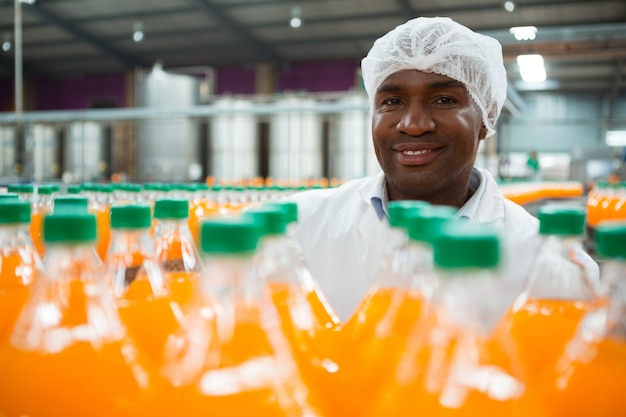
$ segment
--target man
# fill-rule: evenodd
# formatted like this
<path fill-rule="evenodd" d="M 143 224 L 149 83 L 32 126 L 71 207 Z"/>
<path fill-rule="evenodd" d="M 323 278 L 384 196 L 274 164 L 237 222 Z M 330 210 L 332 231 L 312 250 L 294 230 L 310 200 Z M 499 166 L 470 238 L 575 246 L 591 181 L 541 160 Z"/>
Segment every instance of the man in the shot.
<path fill-rule="evenodd" d="M 500 227 L 505 233 L 505 267 L 508 278 L 521 280 L 526 277 L 538 246 L 538 220 L 522 208 L 503 197 L 490 173 L 474 166 L 480 142 L 495 132 L 496 123 L 506 97 L 507 83 L 500 44 L 494 39 L 478 34 L 448 18 L 416 18 L 394 29 L 376 41 L 362 64 L 363 79 L 372 109 L 372 129 L 374 149 L 383 172 L 377 176 L 351 181 L 338 188 L 303 192 L 291 197 L 299 206 L 299 224 L 296 233 L 311 271 L 331 304 L 342 320 L 348 320 L 376 276 L 390 231 L 387 221 L 387 207 L 390 200 L 419 200 L 458 208 L 458 215 L 476 222 Z"/>

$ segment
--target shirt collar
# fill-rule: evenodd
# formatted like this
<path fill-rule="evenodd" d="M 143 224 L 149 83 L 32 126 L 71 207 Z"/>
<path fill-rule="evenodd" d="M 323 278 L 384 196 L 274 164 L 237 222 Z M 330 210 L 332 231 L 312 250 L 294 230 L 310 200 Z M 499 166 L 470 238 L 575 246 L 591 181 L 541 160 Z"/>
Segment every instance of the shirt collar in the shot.
<path fill-rule="evenodd" d="M 472 196 L 458 211 L 458 217 L 463 217 L 473 219 L 477 214 L 479 203 L 486 189 L 486 183 L 483 172 L 474 168 L 471 175 L 470 182 L 470 187 L 476 190 Z M 377 216 L 381 221 L 388 217 L 388 208 L 389 201 L 386 186 L 385 175 L 380 175 L 377 179 L 372 190 L 370 201 L 375 211 Z"/>

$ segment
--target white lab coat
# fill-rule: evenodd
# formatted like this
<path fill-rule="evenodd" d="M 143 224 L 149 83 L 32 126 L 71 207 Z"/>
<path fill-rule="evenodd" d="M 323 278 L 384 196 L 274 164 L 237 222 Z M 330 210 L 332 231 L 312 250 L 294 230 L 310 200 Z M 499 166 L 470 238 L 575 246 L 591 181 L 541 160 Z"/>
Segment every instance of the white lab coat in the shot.
<path fill-rule="evenodd" d="M 342 321 L 348 320 L 376 277 L 381 263 L 386 243 L 393 233 L 386 220 L 379 219 L 371 203 L 373 188 L 383 179 L 382 173 L 377 176 L 350 181 L 338 188 L 306 191 L 294 194 L 289 199 L 298 203 L 299 217 L 295 232 L 311 272 L 330 303 Z M 503 197 L 494 179 L 488 171 L 475 167 L 475 174 L 485 182 L 485 188 L 469 200 L 475 208 L 468 217 L 474 222 L 493 225 L 503 231 L 503 275 L 508 279 L 524 282 L 534 261 L 540 241 L 538 219 L 530 214 L 522 207 Z"/>

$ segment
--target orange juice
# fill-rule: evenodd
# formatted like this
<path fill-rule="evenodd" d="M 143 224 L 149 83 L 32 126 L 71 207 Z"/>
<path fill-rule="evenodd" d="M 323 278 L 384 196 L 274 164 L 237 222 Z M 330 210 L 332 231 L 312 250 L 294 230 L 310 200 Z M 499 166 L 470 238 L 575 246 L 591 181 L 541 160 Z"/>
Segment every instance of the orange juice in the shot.
<path fill-rule="evenodd" d="M 155 387 L 146 406 L 145 415 L 158 416 L 184 415 L 189 417 L 206 416 L 209 409 L 211 417 L 238 417 L 242 416 L 285 417 L 290 415 L 289 407 L 297 407 L 291 403 L 307 392 L 298 392 L 296 378 L 292 381 L 287 376 L 295 370 L 284 367 L 282 360 L 274 348 L 272 339 L 268 335 L 268 327 L 262 325 L 261 318 L 264 314 L 255 302 L 243 302 L 236 305 L 222 317 L 222 323 L 217 326 L 223 330 L 212 337 L 213 343 L 205 352 L 202 362 L 197 363 L 196 367 L 199 371 L 197 379 L 181 384 L 175 384 L 167 380 L 161 380 Z"/>
<path fill-rule="evenodd" d="M 54 351 L 28 351 L 5 345 L 0 348 L 0 365 L 4 376 L 0 378 L 0 413 L 9 417 L 28 415 L 34 417 L 126 416 L 140 394 L 139 386 L 125 357 L 126 349 L 122 341 L 104 341 L 96 346 L 90 341 L 75 341 L 58 351 L 53 345 L 49 347 Z M 49 335 L 53 337 L 53 331 Z"/>
<path fill-rule="evenodd" d="M 552 385 L 548 392 L 547 401 L 553 416 L 584 417 L 590 416 L 599 417 L 609 417 L 626 415 L 626 402 L 624 398 L 624 388 L 626 384 L 626 341 L 614 338 L 608 338 L 585 345 L 581 351 L 573 352 L 564 356 L 557 366 L 558 374 L 555 380 L 551 380 Z"/>
<path fill-rule="evenodd" d="M 9 289 L 5 288 L 0 288 L 0 343 L 10 334 L 28 298 L 30 287 L 26 286 L 20 286 Z"/>
<path fill-rule="evenodd" d="M 367 294 L 354 316 L 347 322 L 341 333 L 337 354 L 340 370 L 337 376 L 343 388 L 339 391 L 328 393 L 333 402 L 333 415 L 365 415 L 382 388 L 382 383 L 395 368 L 402 353 L 405 349 L 408 338 L 418 322 L 422 313 L 423 299 L 421 292 L 390 287 L 375 287 Z"/>
<path fill-rule="evenodd" d="M 45 255 L 45 246 L 43 240 L 43 218 L 48 214 L 52 213 L 52 206 L 46 208 L 42 208 L 38 210 L 33 210 L 31 218 L 30 230 L 33 243 L 39 255 L 42 257 Z"/>
<path fill-rule="evenodd" d="M 128 332 L 142 354 L 154 364 L 162 364 L 168 339 L 176 335 L 183 329 L 183 319 L 179 306 L 168 297 L 158 297 L 154 295 L 149 281 L 140 279 L 133 282 L 130 286 L 128 291 L 122 299 L 118 301 L 118 309 L 120 317 Z"/>
<path fill-rule="evenodd" d="M 34 281 L 41 270 L 38 257 L 33 247 L 21 247 L 17 248 L 6 248 L 0 252 L 0 340 L 7 336 L 13 327 L 28 296 L 32 282 Z"/>
<path fill-rule="evenodd" d="M 548 367 L 553 365 L 560 355 L 567 344 L 574 335 L 579 324 L 585 314 L 592 307 L 588 302 L 567 300 L 545 299 L 538 299 L 534 300 L 528 300 L 518 309 L 509 312 L 498 330 L 499 334 L 510 334 L 515 341 L 522 364 L 526 371 L 529 382 L 536 381 L 539 377 Z"/>
<path fill-rule="evenodd" d="M 316 402 L 321 403 L 327 396 L 336 394 L 332 376 L 338 371 L 338 365 L 334 356 L 336 340 L 340 330 L 337 317 L 330 313 L 330 309 L 316 288 L 305 288 L 297 284 L 282 282 L 270 282 L 269 287 L 271 296 L 281 321 L 282 329 L 291 348 L 297 365 L 303 379 L 308 385 Z"/>
<path fill-rule="evenodd" d="M 507 347 L 491 336 L 486 337 L 471 329 L 454 322 L 444 310 L 437 309 L 422 322 L 412 336 L 395 372 L 386 378 L 379 395 L 367 415 L 372 417 L 386 415 L 463 416 L 536 416 L 541 410 L 535 396 L 526 392 L 526 386 L 516 376 L 516 370 L 507 351 Z"/>
<path fill-rule="evenodd" d="M 13 327 L 27 298 L 33 283 L 38 279 L 42 269 L 41 260 L 32 242 L 28 228 L 30 217 L 30 205 L 27 201 L 17 201 L 0 205 L 0 340 L 7 336 Z"/>
<path fill-rule="evenodd" d="M 97 235 L 98 237 L 95 246 L 96 251 L 101 259 L 104 260 L 106 257 L 110 242 L 111 237 L 110 218 L 110 208 L 103 206 L 99 206 L 101 207 L 94 208 L 93 211 L 96 216 L 97 220 L 97 229 L 98 227 Z"/>
<path fill-rule="evenodd" d="M 92 324 L 96 316 L 100 320 L 109 318 L 105 306 L 100 305 L 94 298 L 95 284 L 74 280 L 60 282 L 34 293 L 33 302 L 24 307 L 20 319 L 10 340 L 0 345 L 0 367 L 3 371 L 0 377 L 0 412 L 10 416 L 28 415 L 33 417 L 68 416 L 124 416 L 140 395 L 140 380 L 147 378 L 141 369 L 133 365 L 132 348 L 124 342 L 122 328 L 116 322 Z"/>

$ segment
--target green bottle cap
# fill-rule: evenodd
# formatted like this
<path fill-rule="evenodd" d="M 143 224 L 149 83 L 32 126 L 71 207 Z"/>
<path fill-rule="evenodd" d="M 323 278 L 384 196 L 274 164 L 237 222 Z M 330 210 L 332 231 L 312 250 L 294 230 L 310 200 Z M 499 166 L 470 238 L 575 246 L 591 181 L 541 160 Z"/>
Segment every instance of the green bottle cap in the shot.
<path fill-rule="evenodd" d="M 16 199 L 7 199 L 5 200 L 0 200 L 0 224 L 28 224 L 31 220 L 31 204 L 27 201 L 23 201 Z"/>
<path fill-rule="evenodd" d="M 155 219 L 186 219 L 189 215 L 189 202 L 185 199 L 159 199 L 155 201 L 154 208 L 154 213 L 153 215 Z"/>
<path fill-rule="evenodd" d="M 9 193 L 21 193 L 28 194 L 28 193 L 32 194 L 34 191 L 34 186 L 31 184 L 9 184 L 7 188 Z"/>
<path fill-rule="evenodd" d="M 42 184 L 37 187 L 37 194 L 42 195 L 52 195 L 54 192 L 55 191 L 53 186 L 51 185 Z"/>
<path fill-rule="evenodd" d="M 585 212 L 583 208 L 579 207 L 575 207 L 552 205 L 546 205 L 539 208 L 538 216 L 540 223 L 539 233 L 543 235 L 578 236 L 584 235 L 585 219 Z"/>
<path fill-rule="evenodd" d="M 298 207 L 297 203 L 290 201 L 272 201 L 268 202 L 264 202 L 263 206 L 275 207 L 279 207 L 284 211 L 286 216 L 285 220 L 289 223 L 294 223 L 298 221 Z"/>
<path fill-rule="evenodd" d="M 111 207 L 110 215 L 111 229 L 143 229 L 150 228 L 152 224 L 151 221 L 151 210 L 149 206 L 145 205 L 122 205 Z"/>
<path fill-rule="evenodd" d="M 8 192 L 6 193 L 0 193 L 0 201 L 11 200 L 15 200 L 19 199 L 19 195 L 16 193 L 12 192 Z"/>
<path fill-rule="evenodd" d="M 626 259 L 626 223 L 605 223 L 598 226 L 595 231 L 596 251 L 602 256 L 609 258 L 622 259 Z"/>
<path fill-rule="evenodd" d="M 66 192 L 69 194 L 81 194 L 82 190 L 81 186 L 79 185 L 70 185 L 66 188 Z"/>
<path fill-rule="evenodd" d="M 400 228 L 405 227 L 405 223 L 407 214 L 417 211 L 430 206 L 428 202 L 417 200 L 395 200 L 388 203 L 389 221 L 389 225 L 392 227 L 398 227 Z"/>
<path fill-rule="evenodd" d="M 428 243 L 432 244 L 434 240 L 439 234 L 443 226 L 448 222 L 456 218 L 457 209 L 449 206 L 432 206 L 410 211 L 405 214 L 405 226 L 410 240 Z"/>
<path fill-rule="evenodd" d="M 97 235 L 97 228 L 96 217 L 93 213 L 72 211 L 63 211 L 59 213 L 55 213 L 45 216 L 43 222 L 43 238 L 46 243 L 91 243 L 95 242 Z"/>
<path fill-rule="evenodd" d="M 499 235 L 493 230 L 468 221 L 453 221 L 443 226 L 439 234 L 434 240 L 433 248 L 434 254 L 434 262 L 438 267 L 446 269 L 481 268 L 494 268 L 498 266 L 500 261 L 500 244 Z"/>
<path fill-rule="evenodd" d="M 244 211 L 242 216 L 250 219 L 259 225 L 261 235 L 281 235 L 286 232 L 287 222 L 287 213 L 279 207 L 262 206 Z"/>
<path fill-rule="evenodd" d="M 87 197 L 75 196 L 56 196 L 53 201 L 53 212 L 72 211 L 87 212 L 88 210 L 89 201 Z"/>
<path fill-rule="evenodd" d="M 204 221 L 201 226 L 201 249 L 204 254 L 245 254 L 252 253 L 257 250 L 258 243 L 261 235 L 259 224 L 244 217 L 240 218 L 232 218 L 212 219 Z"/>

